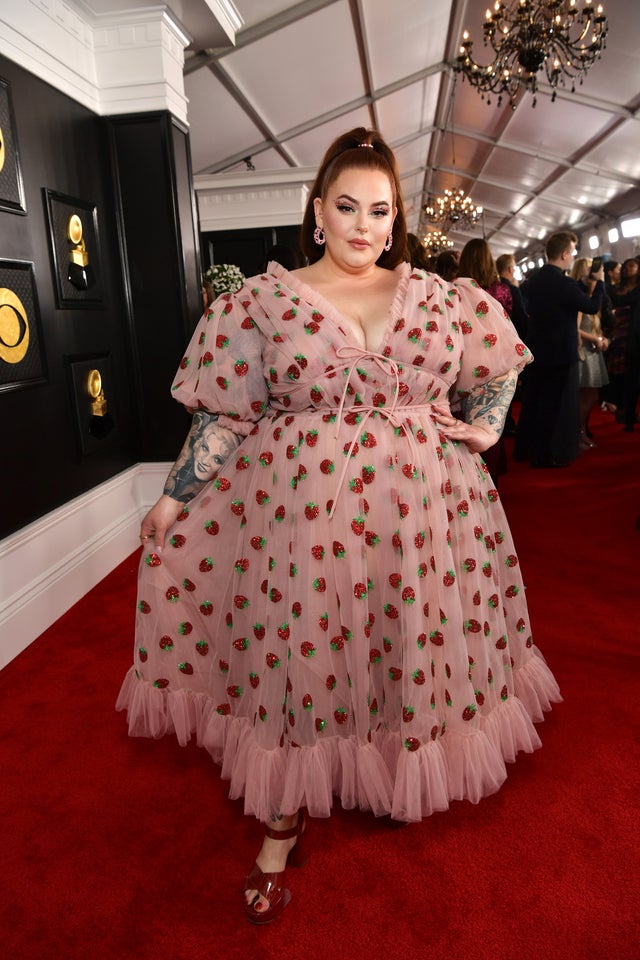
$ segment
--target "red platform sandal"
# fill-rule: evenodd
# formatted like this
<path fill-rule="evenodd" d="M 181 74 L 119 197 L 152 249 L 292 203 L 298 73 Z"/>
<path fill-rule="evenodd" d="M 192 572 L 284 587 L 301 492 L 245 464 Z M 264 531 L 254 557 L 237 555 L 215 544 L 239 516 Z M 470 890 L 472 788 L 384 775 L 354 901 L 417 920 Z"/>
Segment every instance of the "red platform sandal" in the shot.
<path fill-rule="evenodd" d="M 245 900 L 245 912 L 249 921 L 255 924 L 267 924 L 280 915 L 291 898 L 290 891 L 282 885 L 286 871 L 266 873 L 255 863 L 245 882 L 244 891 L 251 890 L 257 891 L 256 895 L 250 903 Z M 296 842 L 289 852 L 286 862 L 286 866 L 301 867 L 308 861 L 308 855 L 304 848 L 304 836 L 306 821 L 304 813 L 299 811 L 297 825 L 288 830 L 277 831 L 265 825 L 266 836 L 272 839 L 285 841 L 296 837 Z M 265 909 L 260 897 L 267 901 L 269 907 Z"/>

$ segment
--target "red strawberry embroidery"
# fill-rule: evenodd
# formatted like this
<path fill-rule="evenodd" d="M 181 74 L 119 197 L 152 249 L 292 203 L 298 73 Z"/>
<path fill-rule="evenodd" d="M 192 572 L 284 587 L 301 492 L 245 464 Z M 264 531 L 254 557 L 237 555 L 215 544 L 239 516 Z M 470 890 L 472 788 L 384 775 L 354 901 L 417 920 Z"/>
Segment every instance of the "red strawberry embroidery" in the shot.
<path fill-rule="evenodd" d="M 188 675 L 192 675 L 194 671 L 192 665 L 188 662 L 183 662 L 178 664 L 178 668 L 183 674 Z"/>
<path fill-rule="evenodd" d="M 363 467 L 361 472 L 362 480 L 364 484 L 370 484 L 374 481 L 376 473 L 373 466 L 368 465 Z"/>
<path fill-rule="evenodd" d="M 199 640 L 195 645 L 196 652 L 201 656 L 206 656 L 209 651 L 209 645 L 207 641 L 203 640 Z"/>
<path fill-rule="evenodd" d="M 304 514 L 307 520 L 314 520 L 318 518 L 319 512 L 319 507 L 317 503 L 313 502 L 308 502 L 304 509 Z"/>
<path fill-rule="evenodd" d="M 244 377 L 248 373 L 249 367 L 247 361 L 243 359 L 240 359 L 235 362 L 234 367 L 234 371 L 238 377 Z"/>

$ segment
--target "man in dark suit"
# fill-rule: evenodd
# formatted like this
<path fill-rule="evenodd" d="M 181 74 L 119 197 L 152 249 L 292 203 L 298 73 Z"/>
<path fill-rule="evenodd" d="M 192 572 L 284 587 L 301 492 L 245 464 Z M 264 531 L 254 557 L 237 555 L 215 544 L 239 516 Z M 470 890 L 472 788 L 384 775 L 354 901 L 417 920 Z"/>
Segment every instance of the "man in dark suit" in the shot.
<path fill-rule="evenodd" d="M 527 388 L 518 428 L 514 454 L 519 459 L 528 459 L 533 467 L 559 467 L 568 465 L 579 454 L 579 434 L 578 329 L 577 318 L 578 312 L 593 314 L 600 310 L 604 298 L 603 267 L 592 277 L 597 281 L 590 297 L 578 283 L 565 274 L 572 264 L 577 242 L 577 236 L 570 232 L 560 232 L 549 236 L 546 245 L 547 263 L 527 282 L 523 290 L 529 310 L 527 342 L 535 361 L 529 366 Z"/>

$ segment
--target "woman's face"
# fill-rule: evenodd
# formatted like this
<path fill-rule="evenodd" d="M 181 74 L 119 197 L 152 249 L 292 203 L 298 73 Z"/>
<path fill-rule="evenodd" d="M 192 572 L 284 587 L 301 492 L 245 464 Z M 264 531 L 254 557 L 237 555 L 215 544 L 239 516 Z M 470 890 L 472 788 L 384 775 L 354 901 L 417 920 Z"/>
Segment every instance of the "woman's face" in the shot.
<path fill-rule="evenodd" d="M 633 280 L 637 279 L 639 266 L 635 259 L 630 259 L 623 264 L 622 273 L 623 280 Z"/>
<path fill-rule="evenodd" d="M 324 231 L 326 239 L 325 255 L 348 270 L 355 272 L 374 265 L 381 254 L 392 227 L 396 212 L 393 202 L 393 193 L 390 179 L 383 171 L 352 168 L 343 171 L 330 186 L 325 199 L 316 198 L 314 205 L 317 223 Z"/>
<path fill-rule="evenodd" d="M 214 422 L 204 429 L 193 444 L 193 467 L 196 478 L 200 480 L 208 480 L 212 475 L 224 462 L 224 458 L 218 450 L 218 443 L 211 450 L 210 443 L 213 445 L 213 439 L 216 429 L 216 423 Z"/>
<path fill-rule="evenodd" d="M 609 271 L 608 275 L 610 283 L 615 284 L 619 283 L 621 276 L 621 264 L 619 263 Z"/>
<path fill-rule="evenodd" d="M 589 276 L 592 263 L 592 259 L 585 259 L 580 268 L 579 273 L 578 279 L 581 280 L 586 278 Z"/>

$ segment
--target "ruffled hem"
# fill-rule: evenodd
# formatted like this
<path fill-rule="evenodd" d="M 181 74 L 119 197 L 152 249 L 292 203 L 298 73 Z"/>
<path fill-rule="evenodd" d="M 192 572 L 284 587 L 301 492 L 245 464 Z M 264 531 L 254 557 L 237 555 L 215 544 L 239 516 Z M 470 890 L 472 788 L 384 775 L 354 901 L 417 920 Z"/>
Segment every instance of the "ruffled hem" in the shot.
<path fill-rule="evenodd" d="M 229 795 L 233 799 L 244 797 L 245 812 L 265 822 L 275 811 L 288 816 L 304 806 L 313 817 L 329 817 L 334 795 L 345 809 L 357 808 L 402 821 L 418 821 L 437 811 L 446 811 L 451 800 L 468 800 L 474 804 L 498 790 L 507 776 L 505 761 L 512 762 L 519 751 L 531 752 L 542 745 L 531 721 L 543 719 L 542 712 L 551 708 L 551 701 L 561 701 L 558 686 L 540 654 L 532 657 L 514 675 L 516 696 L 511 696 L 465 731 L 448 730 L 444 736 L 423 744 L 416 750 L 406 750 L 399 732 L 380 730 L 373 734 L 371 742 L 358 742 L 355 737 L 319 740 L 315 746 L 289 746 L 267 750 L 259 744 L 252 726 L 246 718 L 220 715 L 206 696 L 185 690 L 165 691 L 139 679 L 133 666 L 125 678 L 115 709 L 128 712 L 129 735 L 158 738 L 173 732 L 183 747 L 195 733 L 198 745 L 204 747 L 221 769 L 221 777 L 230 781 Z"/>

